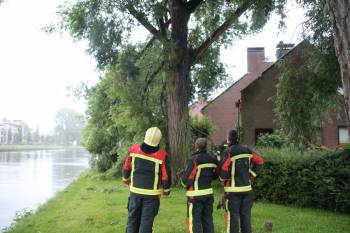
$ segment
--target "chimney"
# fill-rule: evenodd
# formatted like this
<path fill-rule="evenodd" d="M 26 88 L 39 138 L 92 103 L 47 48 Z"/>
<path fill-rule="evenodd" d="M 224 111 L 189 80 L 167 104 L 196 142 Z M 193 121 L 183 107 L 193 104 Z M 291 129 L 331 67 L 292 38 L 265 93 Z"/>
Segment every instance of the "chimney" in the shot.
<path fill-rule="evenodd" d="M 249 47 L 251 48 L 247 48 L 247 68 L 248 72 L 253 72 L 264 62 L 265 58 L 265 54 L 264 47 Z"/>
<path fill-rule="evenodd" d="M 277 61 L 279 59 L 289 52 L 294 46 L 294 44 L 290 43 L 285 43 L 282 41 L 281 41 L 277 44 L 276 49 L 276 57 Z"/>

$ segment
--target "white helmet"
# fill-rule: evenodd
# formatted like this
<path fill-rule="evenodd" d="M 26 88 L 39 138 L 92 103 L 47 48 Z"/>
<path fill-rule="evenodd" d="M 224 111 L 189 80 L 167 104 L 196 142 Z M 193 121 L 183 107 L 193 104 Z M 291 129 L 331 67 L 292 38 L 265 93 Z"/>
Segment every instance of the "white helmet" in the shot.
<path fill-rule="evenodd" d="M 162 134 L 159 128 L 157 127 L 150 127 L 146 132 L 144 140 L 144 143 L 150 146 L 156 147 L 157 146 L 158 146 L 162 136 Z"/>

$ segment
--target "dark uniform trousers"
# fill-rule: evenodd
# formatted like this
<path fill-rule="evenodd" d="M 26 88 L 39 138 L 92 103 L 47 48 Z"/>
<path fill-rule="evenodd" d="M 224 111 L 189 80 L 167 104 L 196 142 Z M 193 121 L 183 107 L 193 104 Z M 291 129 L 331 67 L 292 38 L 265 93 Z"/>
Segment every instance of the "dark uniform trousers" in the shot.
<path fill-rule="evenodd" d="M 192 198 L 188 198 L 187 207 L 187 218 L 188 232 L 191 233 L 214 233 L 213 216 L 212 218 L 213 209 L 213 205 L 214 199 L 212 195 L 209 196 Z"/>
<path fill-rule="evenodd" d="M 228 214 L 227 219 L 227 224 L 229 224 L 230 233 L 239 233 L 239 224 L 241 229 L 241 233 L 251 233 L 251 210 L 253 203 L 253 192 L 248 192 L 244 193 L 230 193 L 228 196 L 228 205 L 227 207 L 229 211 L 227 214 Z"/>
<path fill-rule="evenodd" d="M 128 221 L 127 226 L 126 233 L 152 233 L 153 231 L 152 227 L 154 219 L 158 213 L 160 202 L 159 197 L 146 197 L 138 195 L 131 193 L 129 197 L 128 206 Z"/>

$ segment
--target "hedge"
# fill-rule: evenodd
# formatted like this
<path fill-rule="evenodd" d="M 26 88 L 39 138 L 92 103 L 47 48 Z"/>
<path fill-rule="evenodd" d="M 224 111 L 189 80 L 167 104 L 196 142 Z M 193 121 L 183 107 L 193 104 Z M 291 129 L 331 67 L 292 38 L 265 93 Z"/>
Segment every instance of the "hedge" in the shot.
<path fill-rule="evenodd" d="M 256 181 L 254 181 L 255 194 L 257 199 L 263 200 L 279 204 L 303 206 L 304 207 L 313 207 L 348 213 L 350 213 L 350 151 L 345 151 L 341 152 L 336 152 L 319 155 L 297 155 L 293 156 L 273 155 L 267 155 L 263 156 L 265 160 L 264 167 Z"/>

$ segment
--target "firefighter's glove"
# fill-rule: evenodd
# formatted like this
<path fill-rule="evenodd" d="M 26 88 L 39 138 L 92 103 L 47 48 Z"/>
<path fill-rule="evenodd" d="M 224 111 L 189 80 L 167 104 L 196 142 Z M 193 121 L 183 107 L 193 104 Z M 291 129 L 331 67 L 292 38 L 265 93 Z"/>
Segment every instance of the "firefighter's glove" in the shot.
<path fill-rule="evenodd" d="M 129 186 L 130 184 L 130 179 L 126 180 L 123 179 L 123 183 Z"/>

